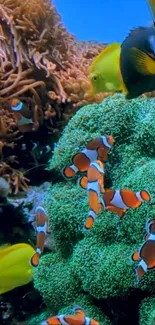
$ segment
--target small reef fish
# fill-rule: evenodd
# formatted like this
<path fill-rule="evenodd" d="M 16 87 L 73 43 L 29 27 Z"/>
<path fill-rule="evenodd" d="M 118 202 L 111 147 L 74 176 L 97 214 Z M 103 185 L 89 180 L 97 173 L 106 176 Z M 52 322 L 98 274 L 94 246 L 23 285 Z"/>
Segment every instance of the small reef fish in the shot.
<path fill-rule="evenodd" d="M 136 98 L 146 92 L 150 92 L 155 90 L 155 27 L 141 27 L 132 30 L 121 45 L 117 43 L 113 43 L 105 48 L 93 61 L 89 67 L 88 72 L 92 87 L 89 93 L 90 96 L 101 92 L 122 92 L 126 97 L 128 99 Z"/>
<path fill-rule="evenodd" d="M 73 313 L 74 311 L 75 315 L 59 315 L 52 317 L 48 318 L 47 321 L 42 322 L 41 325 L 78 325 L 100 325 L 98 324 L 100 323 L 93 319 L 91 319 L 88 317 L 86 317 L 85 312 L 82 308 L 78 306 L 78 307 L 73 308 Z"/>
<path fill-rule="evenodd" d="M 25 104 L 17 98 L 13 98 L 15 99 L 12 99 L 10 104 L 11 108 L 11 109 L 14 113 L 18 121 L 17 123 L 19 131 L 23 133 L 32 131 L 36 130 L 39 126 L 39 124 L 37 125 L 36 126 L 33 120 L 34 111 L 30 108 L 28 104 Z"/>
<path fill-rule="evenodd" d="M 27 244 L 21 243 L 23 244 L 16 244 L 11 246 L 7 245 L 0 247 L 0 295 L 20 286 L 27 284 L 32 281 L 32 267 L 29 262 L 31 257 L 35 252 L 34 248 Z"/>
<path fill-rule="evenodd" d="M 68 180 L 75 176 L 75 175 L 78 171 L 82 172 L 86 172 L 88 170 L 90 163 L 96 160 L 100 160 L 100 161 L 105 163 L 107 161 L 107 157 L 109 150 L 112 146 L 114 142 L 114 138 L 110 135 L 106 135 L 108 136 L 101 136 L 100 138 L 96 138 L 87 143 L 86 147 L 80 152 L 79 152 L 72 157 L 72 159 L 73 165 L 63 168 L 62 173 L 63 177 Z"/>
<path fill-rule="evenodd" d="M 130 208 L 134 209 L 140 207 L 142 203 L 142 201 L 147 201 L 147 202 L 151 200 L 151 196 L 150 195 L 146 190 L 142 190 L 138 192 L 133 192 L 132 190 L 126 189 L 117 190 L 111 189 L 107 189 L 100 200 L 101 208 L 102 206 L 103 210 L 107 210 L 113 212 L 114 212 L 121 218 L 125 215 L 126 211 Z"/>
<path fill-rule="evenodd" d="M 48 217 L 45 210 L 42 206 L 38 206 L 36 209 L 35 214 L 36 212 L 35 220 L 37 235 L 37 246 L 35 254 L 31 257 L 31 265 L 34 267 L 38 266 L 40 257 L 44 249 L 44 245 L 47 233 L 49 232 L 49 222 Z"/>
<path fill-rule="evenodd" d="M 155 229 L 155 218 L 153 219 L 151 219 L 147 221 L 145 226 L 146 232 L 145 239 L 146 241 L 153 230 L 154 233 Z"/>
<path fill-rule="evenodd" d="M 89 78 L 91 82 L 91 89 L 88 94 L 92 96 L 98 93 L 105 92 L 112 92 L 121 91 L 125 92 L 126 90 L 125 85 L 124 85 L 120 71 L 120 64 L 119 64 L 121 49 L 121 44 L 117 43 L 112 43 L 104 49 L 102 51 L 92 62 L 89 68 L 88 67 L 88 72 Z"/>
<path fill-rule="evenodd" d="M 132 256 L 132 260 L 135 261 L 140 261 L 136 270 L 136 274 L 138 278 L 141 278 L 147 271 L 148 270 L 155 268 L 155 219 L 152 219 L 147 222 L 147 228 L 148 234 L 147 232 L 146 240 L 140 248 L 138 252 L 137 250 Z"/>
<path fill-rule="evenodd" d="M 127 38 L 123 42 L 121 47 L 120 62 L 120 68 L 123 81 L 127 90 L 125 93 L 127 99 L 135 98 L 141 95 L 146 92 L 150 92 L 155 90 L 155 27 L 141 27 L 131 31 Z"/>
<path fill-rule="evenodd" d="M 90 209 L 88 217 L 85 224 L 85 228 L 88 229 L 92 228 L 93 225 L 96 217 L 99 212 L 99 199 L 100 193 L 104 193 L 105 192 L 104 187 L 104 169 L 103 164 L 101 161 L 97 160 L 90 164 L 90 165 L 87 172 L 87 176 L 84 176 L 78 181 L 81 188 L 86 189 L 87 189 Z"/>

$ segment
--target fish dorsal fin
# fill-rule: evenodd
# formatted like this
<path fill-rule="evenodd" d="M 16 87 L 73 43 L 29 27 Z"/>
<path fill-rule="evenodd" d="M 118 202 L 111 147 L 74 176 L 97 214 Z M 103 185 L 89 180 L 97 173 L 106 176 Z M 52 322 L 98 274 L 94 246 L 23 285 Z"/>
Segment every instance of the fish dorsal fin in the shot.
<path fill-rule="evenodd" d="M 125 38 L 123 42 L 122 45 L 124 42 L 125 41 L 130 37 L 135 34 L 139 33 L 141 31 L 146 29 L 146 27 L 139 26 L 141 27 L 133 28 L 131 29 L 128 34 Z"/>
<path fill-rule="evenodd" d="M 92 62 L 89 68 L 88 69 L 88 73 L 91 73 L 93 70 L 96 64 L 105 56 L 116 49 L 120 48 L 120 44 L 118 43 L 113 43 L 109 45 L 104 49 L 102 50 Z"/>

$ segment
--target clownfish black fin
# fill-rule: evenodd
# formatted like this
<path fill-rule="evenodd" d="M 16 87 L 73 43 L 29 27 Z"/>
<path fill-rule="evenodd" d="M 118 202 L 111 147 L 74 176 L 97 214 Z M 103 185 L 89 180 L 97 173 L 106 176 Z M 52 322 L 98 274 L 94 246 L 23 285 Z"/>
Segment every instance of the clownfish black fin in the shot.
<path fill-rule="evenodd" d="M 64 167 L 61 171 L 61 173 L 64 178 L 64 179 L 68 180 L 72 180 L 72 179 L 75 175 L 75 170 L 74 172 L 73 168 L 70 167 L 72 166 L 68 166 Z"/>
<path fill-rule="evenodd" d="M 77 185 L 81 186 L 79 187 L 85 190 L 87 189 L 87 186 L 88 180 L 87 176 L 82 176 L 84 177 L 79 178 L 77 183 L 79 184 Z"/>
<path fill-rule="evenodd" d="M 30 261 L 30 265 L 33 267 L 37 267 L 39 263 L 39 260 L 40 256 L 37 252 L 31 257 Z"/>
<path fill-rule="evenodd" d="M 81 316 L 85 316 L 85 310 L 80 306 L 75 306 L 73 309 L 73 310 L 77 315 Z"/>
<path fill-rule="evenodd" d="M 133 253 L 131 257 L 132 260 L 135 261 L 139 261 L 140 259 L 138 251 L 137 251 Z"/>
<path fill-rule="evenodd" d="M 147 75 L 151 75 L 155 74 L 155 61 L 147 54 L 137 48 L 134 48 L 134 47 L 130 49 L 130 57 L 135 68 L 140 74 Z"/>

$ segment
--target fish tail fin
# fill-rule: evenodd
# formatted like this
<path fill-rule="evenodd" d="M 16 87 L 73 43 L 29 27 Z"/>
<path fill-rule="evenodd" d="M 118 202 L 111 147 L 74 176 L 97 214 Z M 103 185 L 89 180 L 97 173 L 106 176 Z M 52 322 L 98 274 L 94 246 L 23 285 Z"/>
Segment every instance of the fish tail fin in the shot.
<path fill-rule="evenodd" d="M 48 318 L 47 321 L 47 325 L 61 325 L 61 320 L 60 322 L 59 317 L 55 316 Z"/>
<path fill-rule="evenodd" d="M 85 316 L 85 311 L 82 307 L 77 305 L 77 307 L 76 305 L 73 309 L 73 313 L 74 312 L 79 316 Z"/>
<path fill-rule="evenodd" d="M 139 255 L 138 251 L 137 251 L 133 253 L 131 257 L 132 261 L 138 261 L 142 258 L 140 258 Z"/>
<path fill-rule="evenodd" d="M 146 190 L 141 190 L 140 193 L 141 197 L 144 201 L 149 202 L 151 201 L 151 197 L 150 193 Z"/>
<path fill-rule="evenodd" d="M 94 213 L 91 209 L 90 211 L 85 224 L 85 229 L 89 230 L 90 229 L 92 228 L 96 217 L 96 213 Z"/>
<path fill-rule="evenodd" d="M 69 180 L 73 178 L 75 176 L 76 172 L 73 168 L 73 166 L 66 166 L 68 167 L 64 167 L 61 171 L 62 176 L 67 180 Z"/>
<path fill-rule="evenodd" d="M 36 267 L 39 265 L 39 261 L 40 257 L 39 253 L 36 252 L 31 258 L 30 261 L 31 266 Z"/>
<path fill-rule="evenodd" d="M 87 188 L 88 179 L 87 176 L 84 176 L 78 179 L 78 184 L 81 188 L 86 190 Z"/>

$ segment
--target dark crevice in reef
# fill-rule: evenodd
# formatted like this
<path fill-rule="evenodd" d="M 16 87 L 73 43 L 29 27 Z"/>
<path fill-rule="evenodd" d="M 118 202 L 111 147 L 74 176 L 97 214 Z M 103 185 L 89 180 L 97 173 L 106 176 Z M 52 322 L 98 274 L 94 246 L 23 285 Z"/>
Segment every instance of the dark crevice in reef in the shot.
<path fill-rule="evenodd" d="M 110 297 L 106 299 L 98 300 L 94 298 L 93 300 L 95 305 L 100 308 L 103 312 L 104 314 L 108 316 L 112 323 L 112 325 L 139 325 L 139 306 L 142 300 L 150 295 L 147 291 L 143 291 L 139 289 L 135 289 L 129 294 L 125 296 Z"/>
<path fill-rule="evenodd" d="M 33 284 L 31 282 L 30 284 L 20 287 L 6 293 L 0 297 L 0 323 L 1 325 L 5 325 L 18 324 L 18 322 L 22 322 L 25 321 L 25 318 L 31 317 L 32 314 L 36 314 L 42 312 L 42 311 L 45 307 L 41 296 L 39 292 L 33 288 Z"/>

